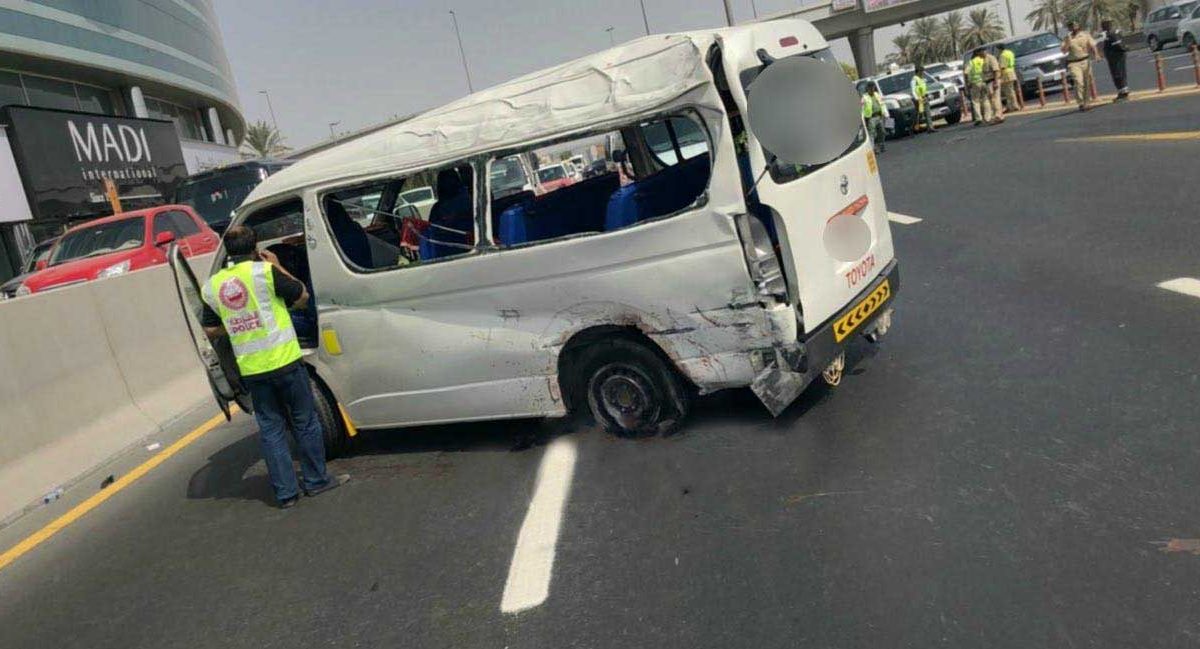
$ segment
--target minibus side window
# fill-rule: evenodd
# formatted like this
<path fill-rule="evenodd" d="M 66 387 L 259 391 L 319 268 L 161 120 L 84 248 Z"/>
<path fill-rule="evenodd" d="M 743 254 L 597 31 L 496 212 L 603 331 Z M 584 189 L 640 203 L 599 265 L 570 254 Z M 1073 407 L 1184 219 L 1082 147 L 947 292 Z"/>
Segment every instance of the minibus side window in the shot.
<path fill-rule="evenodd" d="M 370 272 L 412 266 L 468 254 L 475 249 L 474 173 L 471 165 L 457 165 L 330 191 L 322 196 L 320 202 L 326 225 L 343 260 L 355 272 Z"/>
<path fill-rule="evenodd" d="M 489 162 L 489 196 L 494 244 L 501 247 L 519 246 L 573 237 L 588 236 L 619 230 L 680 212 L 694 205 L 706 190 L 711 172 L 709 142 L 702 124 L 687 116 L 677 115 L 636 122 L 617 130 L 500 155 Z M 567 161 L 583 157 L 583 165 L 566 165 Z"/>

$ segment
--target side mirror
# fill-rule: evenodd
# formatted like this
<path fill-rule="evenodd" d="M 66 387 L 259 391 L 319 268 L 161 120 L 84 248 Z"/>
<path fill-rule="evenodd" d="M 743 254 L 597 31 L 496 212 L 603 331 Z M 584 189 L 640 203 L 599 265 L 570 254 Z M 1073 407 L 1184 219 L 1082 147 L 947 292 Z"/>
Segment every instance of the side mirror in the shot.
<path fill-rule="evenodd" d="M 627 161 L 627 152 L 623 149 L 617 149 L 612 152 L 611 157 L 613 161 L 619 164 L 623 163 Z"/>
<path fill-rule="evenodd" d="M 839 67 L 808 57 L 791 57 L 776 61 L 765 68 L 749 87 L 747 118 L 750 127 L 760 144 L 782 162 L 800 165 L 814 165 L 826 163 L 838 157 L 855 141 L 861 128 L 861 111 L 860 98 L 853 85 Z"/>
<path fill-rule="evenodd" d="M 155 236 L 154 245 L 157 247 L 161 247 L 166 246 L 172 243 L 177 239 L 174 233 L 170 231 L 163 231 L 165 232 L 160 232 Z"/>
<path fill-rule="evenodd" d="M 39 260 L 35 262 L 34 268 L 38 271 L 43 270 L 48 267 L 48 260 L 42 259 L 44 260 Z"/>

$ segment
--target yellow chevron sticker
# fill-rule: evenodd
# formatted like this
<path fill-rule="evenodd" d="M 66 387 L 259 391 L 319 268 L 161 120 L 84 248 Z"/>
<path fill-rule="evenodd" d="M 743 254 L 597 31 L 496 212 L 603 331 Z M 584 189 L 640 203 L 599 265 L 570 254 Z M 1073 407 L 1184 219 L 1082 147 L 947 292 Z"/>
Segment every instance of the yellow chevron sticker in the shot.
<path fill-rule="evenodd" d="M 885 279 L 880 285 L 846 314 L 835 322 L 833 326 L 835 342 L 840 342 L 848 336 L 883 304 L 890 298 L 891 294 L 889 280 Z"/>

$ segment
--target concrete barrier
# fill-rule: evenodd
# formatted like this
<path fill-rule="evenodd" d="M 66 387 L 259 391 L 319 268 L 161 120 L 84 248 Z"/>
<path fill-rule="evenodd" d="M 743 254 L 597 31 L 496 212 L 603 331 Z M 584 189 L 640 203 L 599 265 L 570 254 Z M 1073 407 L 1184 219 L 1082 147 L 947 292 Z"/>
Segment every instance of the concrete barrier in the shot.
<path fill-rule="evenodd" d="M 0 522 L 7 521 L 55 487 L 68 484 L 121 451 L 158 432 L 175 419 L 211 399 L 205 377 L 184 326 L 170 268 L 161 266 L 123 276 L 79 285 L 0 303 Z M 192 261 L 197 270 L 207 271 L 211 255 Z"/>

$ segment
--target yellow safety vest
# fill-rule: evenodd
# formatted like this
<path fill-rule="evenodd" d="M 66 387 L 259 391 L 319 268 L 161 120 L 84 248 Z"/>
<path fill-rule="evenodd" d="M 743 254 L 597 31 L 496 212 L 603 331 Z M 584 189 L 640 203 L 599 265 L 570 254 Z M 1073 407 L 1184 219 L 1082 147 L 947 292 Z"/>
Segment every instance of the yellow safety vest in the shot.
<path fill-rule="evenodd" d="M 915 75 L 912 79 L 912 89 L 917 100 L 923 100 L 927 93 L 927 83 L 920 75 Z"/>
<path fill-rule="evenodd" d="M 1001 51 L 1000 61 L 1002 69 L 1015 69 L 1015 53 L 1008 49 L 1005 49 Z"/>
<path fill-rule="evenodd" d="M 869 91 L 868 93 L 863 95 L 862 108 L 863 117 L 868 119 L 877 114 L 882 114 L 883 110 L 879 100 L 875 98 Z"/>
<path fill-rule="evenodd" d="M 968 81 L 972 84 L 980 84 L 984 83 L 984 71 L 986 63 L 986 58 L 973 58 L 969 60 L 968 75 Z"/>
<path fill-rule="evenodd" d="M 230 338 L 240 372 L 244 376 L 261 374 L 281 368 L 300 359 L 302 354 L 286 303 L 274 293 L 274 269 L 270 263 L 245 261 L 216 272 L 205 284 L 202 291 L 204 301 L 219 315 Z"/>

